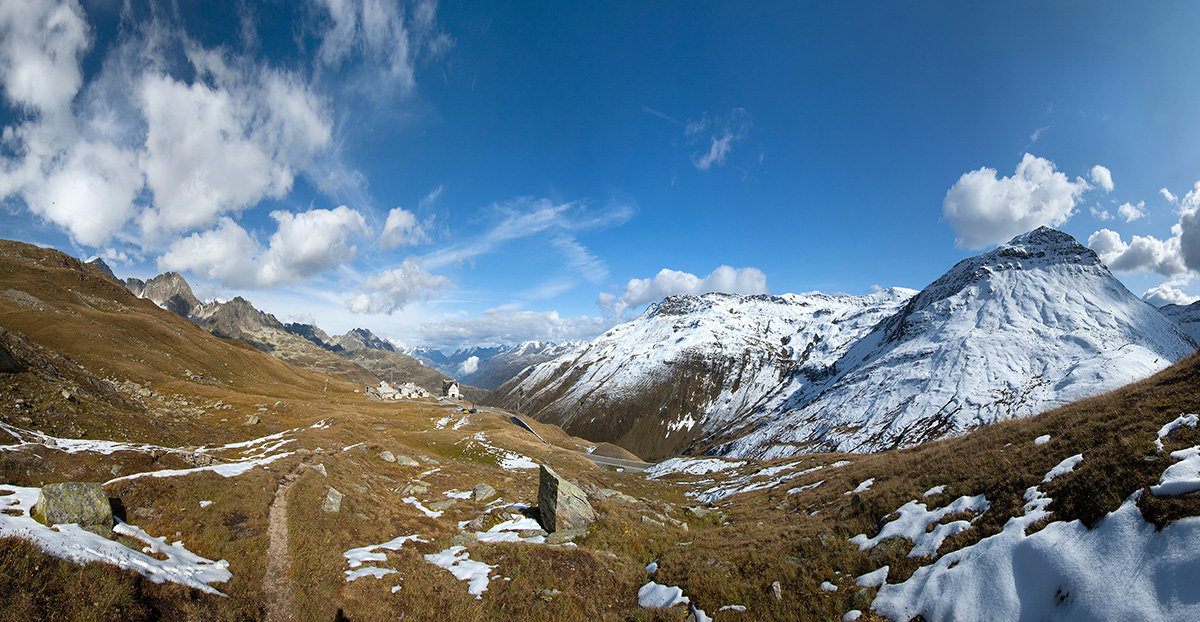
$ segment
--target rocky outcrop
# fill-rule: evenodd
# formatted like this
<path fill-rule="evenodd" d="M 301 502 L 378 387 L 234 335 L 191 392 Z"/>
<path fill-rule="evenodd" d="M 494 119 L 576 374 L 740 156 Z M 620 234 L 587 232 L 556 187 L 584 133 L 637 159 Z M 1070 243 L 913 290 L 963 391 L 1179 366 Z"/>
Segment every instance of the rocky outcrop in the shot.
<path fill-rule="evenodd" d="M 538 507 L 540 522 L 545 530 L 551 533 L 562 530 L 585 528 L 597 520 L 597 516 L 587 499 L 586 494 L 577 486 L 565 480 L 547 466 L 541 465 L 540 470 L 538 500 Z"/>
<path fill-rule="evenodd" d="M 3 343 L 0 343 L 0 373 L 15 373 L 21 371 L 22 367 L 20 363 L 11 353 Z"/>
<path fill-rule="evenodd" d="M 42 488 L 32 512 L 33 519 L 47 525 L 75 523 L 85 530 L 105 536 L 111 532 L 114 522 L 111 505 L 100 483 L 69 482 L 47 485 Z"/>
<path fill-rule="evenodd" d="M 139 296 L 152 300 L 161 307 L 186 318 L 191 317 L 201 305 L 184 278 L 178 272 L 169 272 L 158 275 L 146 282 Z"/>

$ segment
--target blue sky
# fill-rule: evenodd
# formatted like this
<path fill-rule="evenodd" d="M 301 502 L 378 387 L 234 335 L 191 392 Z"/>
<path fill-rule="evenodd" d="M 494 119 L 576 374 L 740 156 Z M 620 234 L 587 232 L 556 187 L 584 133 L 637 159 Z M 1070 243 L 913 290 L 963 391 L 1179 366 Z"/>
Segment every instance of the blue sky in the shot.
<path fill-rule="evenodd" d="M 145 278 L 169 269 L 184 272 L 201 298 L 246 297 L 283 320 L 314 322 L 334 334 L 362 325 L 405 344 L 443 347 L 591 337 L 667 294 L 709 291 L 869 293 L 876 286 L 921 288 L 963 258 L 1042 223 L 1060 227 L 1097 251 L 1130 289 L 1156 303 L 1193 301 L 1199 293 L 1200 180 L 1200 46 L 1188 26 L 1200 17 L 1193 3 L 882 3 L 467 3 L 365 0 L 252 3 L 47 2 L 0 0 L 0 191 L 2 236 L 106 259 L 119 275 Z"/>

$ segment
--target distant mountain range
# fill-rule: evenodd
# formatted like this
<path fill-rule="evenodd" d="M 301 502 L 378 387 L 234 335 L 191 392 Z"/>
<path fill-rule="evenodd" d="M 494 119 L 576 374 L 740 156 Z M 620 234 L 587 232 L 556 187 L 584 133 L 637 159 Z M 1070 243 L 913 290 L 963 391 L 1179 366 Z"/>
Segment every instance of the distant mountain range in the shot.
<path fill-rule="evenodd" d="M 401 351 L 426 365 L 474 386 L 489 390 L 494 390 L 529 366 L 557 358 L 586 345 L 586 341 L 572 341 L 556 343 L 531 340 L 512 345 L 460 349 L 449 355 L 445 355 L 439 350 L 427 348 L 406 348 Z"/>
<path fill-rule="evenodd" d="M 272 315 L 258 310 L 246 299 L 238 297 L 226 302 L 202 302 L 197 299 L 184 278 L 174 271 L 161 274 L 147 281 L 133 278 L 120 280 L 100 258 L 89 262 L 133 293 L 194 322 L 218 336 L 242 341 L 292 364 L 372 385 L 384 380 L 394 383 L 413 382 L 436 395 L 441 395 L 443 381 L 451 378 L 401 353 L 391 344 L 363 328 L 356 328 L 345 334 L 331 337 L 317 326 L 296 323 L 284 324 Z M 486 397 L 487 391 L 461 382 L 460 389 L 466 399 L 477 402 Z"/>
<path fill-rule="evenodd" d="M 984 423 L 1029 415 L 1141 379 L 1196 351 L 1194 327 L 1200 326 L 1200 305 L 1161 312 L 1130 293 L 1089 250 L 1064 233 L 1043 227 L 960 263 L 920 292 L 894 289 L 867 296 L 738 296 L 723 294 L 671 297 L 650 307 L 639 319 L 616 327 L 580 349 L 528 369 L 493 393 L 490 402 L 522 410 L 580 436 L 620 444 L 647 459 L 685 452 L 766 458 L 818 451 L 875 451 L 955 435 Z"/>

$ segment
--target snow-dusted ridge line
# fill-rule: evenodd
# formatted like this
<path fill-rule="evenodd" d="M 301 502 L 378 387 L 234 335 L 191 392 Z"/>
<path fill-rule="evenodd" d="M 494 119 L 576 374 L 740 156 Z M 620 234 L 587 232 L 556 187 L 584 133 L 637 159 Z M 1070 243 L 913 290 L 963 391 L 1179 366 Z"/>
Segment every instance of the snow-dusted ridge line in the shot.
<path fill-rule="evenodd" d="M 962 261 L 845 350 L 833 367 L 837 371 L 821 384 L 801 388 L 765 406 L 775 417 L 754 431 L 719 448 L 717 452 L 728 457 L 771 459 L 808 451 L 876 451 L 960 434 L 978 425 L 1009 418 L 1027 416 L 1145 378 L 1194 352 L 1197 345 L 1158 311 L 1127 290 L 1089 250 L 1064 233 L 1044 227 L 1018 237 L 992 251 Z"/>

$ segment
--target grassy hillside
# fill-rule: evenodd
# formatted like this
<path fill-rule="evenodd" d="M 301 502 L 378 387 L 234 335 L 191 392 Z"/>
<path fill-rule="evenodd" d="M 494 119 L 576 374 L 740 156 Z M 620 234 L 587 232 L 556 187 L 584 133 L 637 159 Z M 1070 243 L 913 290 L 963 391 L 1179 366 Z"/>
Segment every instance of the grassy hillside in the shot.
<path fill-rule="evenodd" d="M 1136 491 L 1157 483 L 1174 450 L 1200 444 L 1200 432 L 1184 427 L 1165 438 L 1162 453 L 1153 445 L 1159 429 L 1182 413 L 1200 411 L 1200 357 L 1194 356 L 1141 383 L 1031 418 L 983 427 L 964 437 L 873 455 L 821 454 L 766 463 L 714 461 L 723 471 L 655 477 L 599 468 L 580 454 L 595 445 L 550 425 L 532 424 L 546 444 L 499 413 L 464 414 L 459 406 L 434 400 L 388 403 L 367 401 L 354 384 L 289 365 L 240 342 L 222 340 L 145 300 L 138 300 L 79 262 L 56 252 L 10 243 L 0 247 L 0 341 L 21 366 L 0 376 L 0 444 L 0 491 L 61 481 L 102 481 L 130 524 L 184 545 L 198 556 L 229 561 L 230 581 L 212 584 L 225 598 L 96 563 L 82 566 L 52 558 L 22 538 L 0 537 L 0 619 L 173 619 L 258 620 L 289 613 L 299 620 L 684 620 L 687 607 L 659 611 L 638 606 L 638 591 L 649 581 L 676 587 L 716 620 L 837 620 L 855 608 L 869 621 L 875 589 L 856 586 L 854 578 L 889 564 L 891 584 L 905 580 L 931 559 L 905 557 L 912 545 L 898 540 L 865 552 L 848 541 L 857 534 L 876 535 L 909 500 L 940 507 L 961 496 L 986 495 L 988 510 L 945 516 L 940 523 L 975 519 L 969 528 L 943 541 L 941 557 L 995 534 L 1024 509 L 1026 489 L 1037 485 L 1050 499 L 1051 521 L 1080 520 L 1091 527 Z M 473 540 L 465 521 L 498 522 L 536 502 L 537 470 L 523 465 L 544 462 L 589 490 L 600 519 L 570 546 Z M 476 599 L 463 581 L 429 561 L 459 543 L 472 561 L 490 565 L 488 588 Z M 1137 507 L 1156 528 L 1200 513 L 1200 497 L 1141 495 Z M 396 550 L 376 549 L 378 569 L 396 572 L 347 582 L 348 551 L 417 535 Z M 122 478 L 142 472 L 246 464 L 248 469 L 227 477 L 208 469 L 166 477 Z M 153 443 L 104 451 L 71 448 L 76 438 Z M 504 503 L 457 498 L 480 482 L 493 486 Z M 1049 470 L 1076 453 L 1083 459 L 1074 470 L 1042 485 Z M 321 509 L 331 488 L 345 495 L 336 514 Z M 417 466 L 386 460 L 384 452 L 415 459 Z"/>

